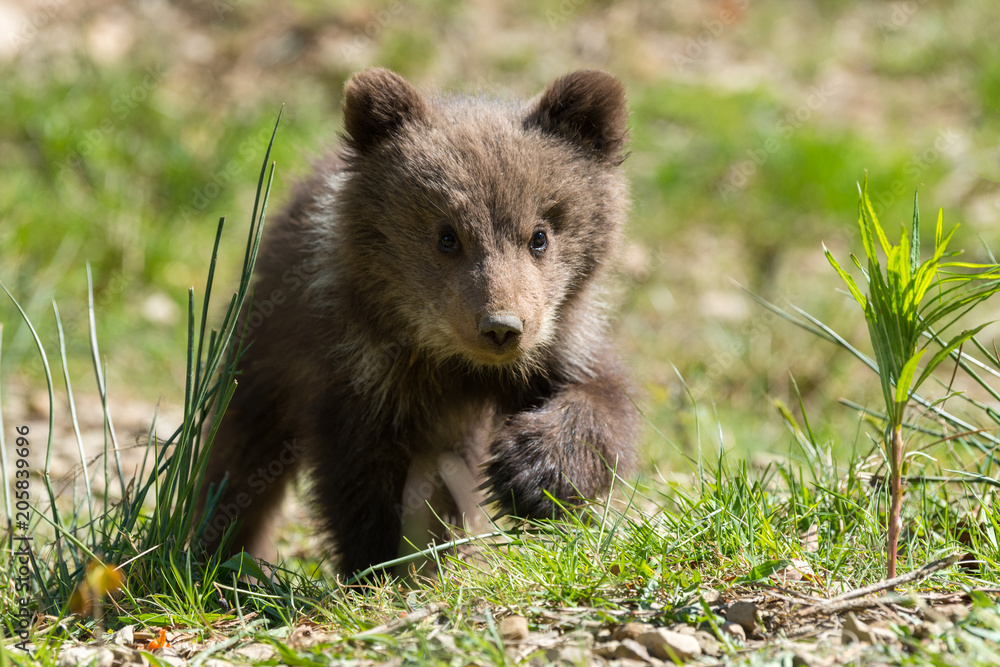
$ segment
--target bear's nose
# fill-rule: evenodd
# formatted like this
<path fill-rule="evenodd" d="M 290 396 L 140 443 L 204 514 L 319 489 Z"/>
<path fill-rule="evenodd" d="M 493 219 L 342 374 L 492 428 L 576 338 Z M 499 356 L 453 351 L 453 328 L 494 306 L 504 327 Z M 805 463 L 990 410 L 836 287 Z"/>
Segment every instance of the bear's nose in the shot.
<path fill-rule="evenodd" d="M 517 339 L 523 332 L 523 323 L 521 319 L 513 315 L 488 315 L 481 318 L 478 324 L 478 330 L 479 334 L 500 348 Z"/>

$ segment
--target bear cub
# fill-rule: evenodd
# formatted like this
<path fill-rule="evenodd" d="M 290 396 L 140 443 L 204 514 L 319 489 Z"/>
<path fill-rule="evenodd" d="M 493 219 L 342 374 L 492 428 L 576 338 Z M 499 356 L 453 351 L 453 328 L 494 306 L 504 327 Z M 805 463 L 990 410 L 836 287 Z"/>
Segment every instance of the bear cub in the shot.
<path fill-rule="evenodd" d="M 206 472 L 206 487 L 223 490 L 202 535 L 213 551 L 231 522 L 237 522 L 233 551 L 271 554 L 268 530 L 286 487 L 300 469 L 309 472 L 314 506 L 333 539 L 341 571 L 351 574 L 396 557 L 409 520 L 428 504 L 459 525 L 484 503 L 516 517 L 542 518 L 608 490 L 614 474 L 633 465 L 638 416 L 607 330 L 603 290 L 625 223 L 628 190 L 622 168 L 627 115 L 623 85 L 610 74 L 584 69 L 558 79 L 528 103 L 475 97 L 424 96 L 391 70 L 369 69 L 352 77 L 344 87 L 344 131 L 339 151 L 319 164 L 278 219 L 269 223 L 256 267 L 254 297 L 242 314 L 237 333 L 246 332 L 235 392 L 216 438 Z"/>

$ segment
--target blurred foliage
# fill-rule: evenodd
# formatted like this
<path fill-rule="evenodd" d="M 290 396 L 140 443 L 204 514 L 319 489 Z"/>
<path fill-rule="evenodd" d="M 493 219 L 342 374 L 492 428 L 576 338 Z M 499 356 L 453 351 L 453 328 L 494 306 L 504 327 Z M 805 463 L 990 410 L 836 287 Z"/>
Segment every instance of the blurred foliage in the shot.
<path fill-rule="evenodd" d="M 835 405 L 838 395 L 877 395 L 877 379 L 857 376 L 850 359 L 763 313 L 737 292 L 731 278 L 773 300 L 788 299 L 842 330 L 865 331 L 825 267 L 820 240 L 838 252 L 852 242 L 856 184 L 868 170 L 875 209 L 889 227 L 906 219 L 913 190 L 965 223 L 954 245 L 974 249 L 997 233 L 1000 202 L 1000 50 L 994 37 L 1000 9 L 995 3 L 746 2 L 681 3 L 556 1 L 464 4 L 446 0 L 337 2 L 233 0 L 117 5 L 89 1 L 19 6 L 7 21 L 9 43 L 0 56 L 0 279 L 17 294 L 49 343 L 56 338 L 49 299 L 59 299 L 77 372 L 87 372 L 85 262 L 93 266 L 99 329 L 113 389 L 177 402 L 183 380 L 185 288 L 203 280 L 218 216 L 246 219 L 257 165 L 280 105 L 287 105 L 274 154 L 278 167 L 274 200 L 286 198 L 292 182 L 337 138 L 341 84 L 350 73 L 371 64 L 393 67 L 425 89 L 508 91 L 529 97 L 562 72 L 581 67 L 605 68 L 624 78 L 633 110 L 631 156 L 626 163 L 634 188 L 634 220 L 622 263 L 620 328 L 623 345 L 642 387 L 641 406 L 666 439 L 650 434 L 654 459 L 668 459 L 697 447 L 691 424 L 718 416 L 729 445 L 771 450 L 788 446 L 781 421 L 770 414 L 768 395 L 790 399 L 789 372 L 837 446 L 854 444 L 857 415 Z M 4 334 L 2 379 L 22 387 L 38 380 L 31 342 L 9 303 L 0 303 Z M 219 265 L 219 288 L 235 287 L 242 243 L 231 226 Z M 699 400 L 701 413 L 693 412 L 677 372 Z"/>

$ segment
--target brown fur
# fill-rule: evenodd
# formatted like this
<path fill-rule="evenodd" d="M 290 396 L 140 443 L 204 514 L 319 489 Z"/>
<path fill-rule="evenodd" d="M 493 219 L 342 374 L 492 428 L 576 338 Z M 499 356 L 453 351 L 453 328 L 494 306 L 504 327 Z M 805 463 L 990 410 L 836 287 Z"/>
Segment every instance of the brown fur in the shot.
<path fill-rule="evenodd" d="M 607 491 L 614 467 L 626 470 L 632 462 L 637 418 L 607 332 L 601 289 L 624 224 L 628 196 L 621 165 L 627 115 L 622 86 L 612 75 L 582 70 L 555 81 L 541 96 L 525 104 L 463 98 L 426 98 L 393 72 L 374 68 L 356 75 L 345 85 L 345 134 L 340 155 L 325 162 L 300 188 L 287 212 L 268 229 L 257 268 L 254 306 L 242 314 L 252 343 L 240 362 L 239 384 L 216 440 L 207 472 L 209 482 L 229 480 L 206 535 L 213 548 L 231 519 L 241 521 L 234 547 L 269 555 L 265 527 L 291 478 L 300 467 L 312 473 L 315 503 L 335 541 L 342 571 L 355 572 L 397 555 L 403 517 L 425 500 L 445 503 L 452 512 L 470 512 L 471 489 L 449 488 L 467 484 L 468 472 L 432 473 L 442 460 L 464 462 L 483 483 L 503 513 L 534 517 L 552 517 L 558 509 L 545 492 L 565 502 Z"/>

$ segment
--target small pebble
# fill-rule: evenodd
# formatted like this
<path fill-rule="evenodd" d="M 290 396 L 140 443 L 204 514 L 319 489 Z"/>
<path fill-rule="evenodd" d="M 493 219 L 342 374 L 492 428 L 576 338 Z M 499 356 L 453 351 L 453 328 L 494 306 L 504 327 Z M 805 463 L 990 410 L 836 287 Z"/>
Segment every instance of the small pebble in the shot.
<path fill-rule="evenodd" d="M 640 636 L 637 641 L 646 648 L 651 655 L 662 660 L 672 660 L 676 659 L 687 660 L 696 655 L 701 654 L 701 648 L 694 636 L 682 634 L 661 628 L 657 628 Z"/>
<path fill-rule="evenodd" d="M 713 605 L 717 603 L 721 600 L 721 593 L 714 589 L 703 589 L 699 592 L 702 598 L 708 605 Z"/>
<path fill-rule="evenodd" d="M 502 638 L 509 641 L 522 641 L 528 637 L 529 632 L 527 618 L 520 616 L 515 615 L 504 618 L 501 622 L 499 628 Z"/>
<path fill-rule="evenodd" d="M 110 643 L 118 646 L 127 647 L 131 647 L 135 642 L 133 625 L 127 625 L 115 632 L 111 638 Z"/>
<path fill-rule="evenodd" d="M 630 622 L 615 628 L 612 634 L 612 639 L 620 641 L 627 639 L 635 640 L 641 635 L 654 629 L 652 625 L 644 623 Z"/>
<path fill-rule="evenodd" d="M 646 648 L 636 640 L 626 639 L 620 642 L 617 649 L 612 657 L 616 659 L 622 659 L 637 660 L 645 662 L 650 662 L 650 657 Z"/>
<path fill-rule="evenodd" d="M 746 638 L 746 634 L 742 626 L 736 623 L 727 621 L 720 626 L 721 629 L 735 639 L 745 642 Z"/>
<path fill-rule="evenodd" d="M 702 630 L 698 630 L 694 632 L 694 637 L 700 646 L 703 653 L 710 656 L 716 656 L 720 655 L 721 651 L 719 644 L 715 637 L 709 632 Z"/>
<path fill-rule="evenodd" d="M 754 603 L 745 601 L 736 601 L 727 609 L 725 614 L 727 621 L 740 625 L 744 629 L 746 637 L 753 634 L 756 628 L 756 623 L 757 607 Z"/>
<path fill-rule="evenodd" d="M 845 618 L 842 629 L 842 642 L 846 644 L 854 642 L 859 642 L 872 643 L 873 639 L 869 626 L 858 619 L 854 614 L 849 612 Z"/>

